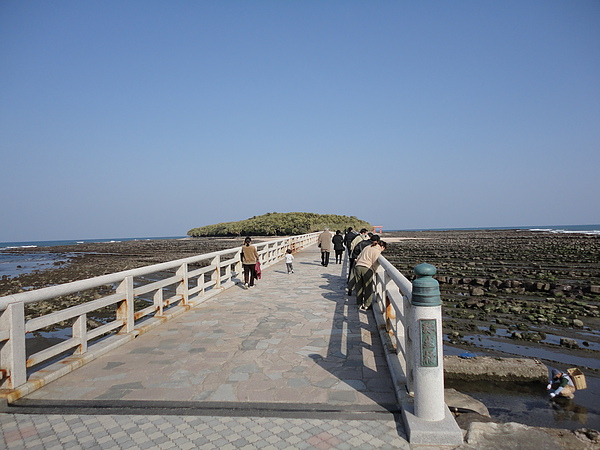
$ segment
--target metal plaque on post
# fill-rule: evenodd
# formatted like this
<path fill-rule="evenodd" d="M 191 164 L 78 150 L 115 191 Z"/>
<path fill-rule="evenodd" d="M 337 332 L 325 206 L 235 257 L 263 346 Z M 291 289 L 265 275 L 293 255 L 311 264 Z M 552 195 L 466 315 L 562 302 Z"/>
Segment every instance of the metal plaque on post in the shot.
<path fill-rule="evenodd" d="M 437 367 L 438 365 L 437 332 L 437 324 L 435 319 L 420 319 L 419 323 L 421 346 L 421 367 Z"/>

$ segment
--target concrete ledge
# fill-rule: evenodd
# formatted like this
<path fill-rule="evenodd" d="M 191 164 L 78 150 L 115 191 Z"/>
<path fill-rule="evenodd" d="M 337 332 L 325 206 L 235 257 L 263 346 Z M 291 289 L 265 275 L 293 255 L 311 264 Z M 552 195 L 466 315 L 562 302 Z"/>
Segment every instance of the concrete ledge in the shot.
<path fill-rule="evenodd" d="M 440 421 L 425 421 L 419 418 L 414 415 L 414 408 L 412 403 L 407 402 L 402 405 L 402 414 L 408 439 L 411 445 L 429 445 L 439 447 L 448 446 L 454 447 L 463 444 L 463 432 L 459 427 L 455 420 L 453 415 L 447 407 L 444 419 Z"/>

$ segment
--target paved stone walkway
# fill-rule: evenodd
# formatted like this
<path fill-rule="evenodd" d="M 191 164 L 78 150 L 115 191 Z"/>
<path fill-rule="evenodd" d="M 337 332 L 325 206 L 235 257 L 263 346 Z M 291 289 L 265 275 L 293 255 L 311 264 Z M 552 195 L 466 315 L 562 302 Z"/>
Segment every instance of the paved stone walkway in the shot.
<path fill-rule="evenodd" d="M 283 262 L 266 269 L 256 287 L 247 290 L 235 287 L 104 356 L 34 392 L 0 415 L 4 446 L 8 448 L 401 448 L 408 446 L 402 427 L 397 419 L 394 393 L 372 313 L 359 311 L 352 297 L 346 297 L 342 265 L 321 266 L 318 247 L 312 247 L 296 255 L 294 274 L 287 274 Z"/>
<path fill-rule="evenodd" d="M 2 433 L 0 448 L 13 449 L 158 449 L 331 449 L 375 449 L 410 448 L 393 419 L 387 420 L 365 421 L 354 420 L 292 419 L 255 417 L 227 417 L 132 415 L 64 415 L 53 414 L 44 415 L 0 414 Z"/>

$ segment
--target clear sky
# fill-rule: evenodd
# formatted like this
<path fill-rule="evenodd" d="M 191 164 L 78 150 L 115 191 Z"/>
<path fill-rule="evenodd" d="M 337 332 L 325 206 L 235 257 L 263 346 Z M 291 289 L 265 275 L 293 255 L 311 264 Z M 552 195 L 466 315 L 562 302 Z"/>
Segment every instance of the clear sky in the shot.
<path fill-rule="evenodd" d="M 0 241 L 172 236 L 183 235 L 193 227 L 244 219 L 269 212 L 307 212 L 353 215 L 388 229 L 585 224 L 600 223 L 600 0 L 407 1 L 303 1 L 1 0 L 0 5 Z"/>

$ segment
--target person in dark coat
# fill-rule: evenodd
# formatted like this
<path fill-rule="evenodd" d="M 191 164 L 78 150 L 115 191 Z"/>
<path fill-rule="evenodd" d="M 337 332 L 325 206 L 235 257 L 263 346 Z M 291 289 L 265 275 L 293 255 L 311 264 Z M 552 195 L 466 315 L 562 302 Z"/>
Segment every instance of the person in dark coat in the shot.
<path fill-rule="evenodd" d="M 351 227 L 349 227 L 346 232 L 344 237 L 344 241 L 347 251 L 350 252 L 350 250 L 351 244 L 354 239 L 359 233 L 356 231 Z"/>
<path fill-rule="evenodd" d="M 352 257 L 352 242 L 361 234 L 351 228 L 353 227 L 349 227 L 344 239 L 348 254 L 349 259 L 348 272 L 347 282 L 349 282 L 351 277 L 355 261 Z M 363 229 L 364 231 L 366 233 L 367 229 Z"/>
<path fill-rule="evenodd" d="M 336 261 L 336 265 L 342 263 L 342 257 L 344 250 L 344 238 L 342 235 L 340 230 L 337 230 L 335 235 L 333 236 L 332 240 L 334 247 Z"/>

